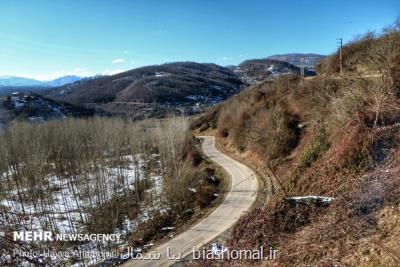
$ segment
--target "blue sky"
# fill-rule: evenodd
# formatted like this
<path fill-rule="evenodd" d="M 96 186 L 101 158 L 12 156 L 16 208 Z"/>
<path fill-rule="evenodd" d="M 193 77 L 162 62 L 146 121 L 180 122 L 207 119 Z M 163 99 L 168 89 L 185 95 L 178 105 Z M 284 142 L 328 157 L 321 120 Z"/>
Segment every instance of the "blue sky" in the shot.
<path fill-rule="evenodd" d="M 279 53 L 308 52 L 326 54 L 332 53 L 336 48 L 336 38 L 342 36 L 345 42 L 370 30 L 378 30 L 391 23 L 400 16 L 400 3 L 396 0 L 331 1 L 317 0 L 274 0 L 163 0 L 112 0 L 81 1 L 65 0 L 0 0 L 0 75 L 12 75 L 45 79 L 52 79 L 63 75 L 74 74 L 85 76 L 118 72 L 146 65 L 177 61 L 213 62 L 222 65 L 237 64 L 246 59 L 260 58 Z"/>

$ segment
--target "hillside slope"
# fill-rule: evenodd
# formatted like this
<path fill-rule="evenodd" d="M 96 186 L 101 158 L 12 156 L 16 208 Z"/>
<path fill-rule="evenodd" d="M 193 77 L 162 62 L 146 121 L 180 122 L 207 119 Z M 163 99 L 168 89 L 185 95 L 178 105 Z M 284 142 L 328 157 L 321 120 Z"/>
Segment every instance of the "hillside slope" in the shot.
<path fill-rule="evenodd" d="M 241 80 L 229 69 L 213 64 L 202 64 L 190 62 L 178 62 L 159 65 L 143 67 L 110 76 L 101 76 L 85 80 L 47 91 L 45 96 L 70 102 L 76 104 L 99 108 L 111 113 L 127 115 L 133 118 L 142 119 L 148 117 L 162 117 L 169 113 L 174 113 L 178 115 L 184 114 L 188 115 L 202 110 L 206 106 L 217 103 L 240 91 L 242 84 Z"/>
<path fill-rule="evenodd" d="M 298 67 L 300 67 L 300 58 L 304 59 L 303 60 L 303 64 L 308 70 L 313 71 L 315 70 L 315 66 L 323 59 L 327 57 L 326 56 L 318 54 L 311 54 L 313 53 L 306 54 L 298 53 L 294 53 L 292 54 L 284 54 L 274 55 L 267 57 L 267 59 L 276 60 L 287 62 Z"/>
<path fill-rule="evenodd" d="M 119 102 L 140 102 L 144 103 L 155 102 L 163 103 L 170 102 L 188 102 L 203 101 L 207 98 L 211 99 L 224 99 L 228 96 L 238 92 L 241 82 L 231 70 L 212 64 L 202 64 L 190 62 L 179 62 L 153 66 L 142 67 L 122 73 L 110 76 L 100 77 L 76 84 L 68 85 L 49 92 L 48 96 L 59 97 L 77 103 L 105 103 L 114 101 Z"/>
<path fill-rule="evenodd" d="M 259 59 L 261 60 L 248 60 L 235 67 L 223 67 L 213 64 L 202 64 L 191 62 L 179 62 L 138 68 L 122 73 L 111 76 L 100 76 L 46 91 L 46 96 L 90 107 L 97 107 L 112 113 L 129 115 L 134 118 L 161 117 L 168 113 L 172 113 L 189 115 L 203 111 L 206 107 L 220 102 L 237 93 L 247 85 L 257 83 L 266 79 L 271 80 L 283 75 L 292 74 L 299 74 L 299 68 L 288 63 L 275 60 Z M 305 75 L 314 75 L 315 73 L 307 71 Z"/>
<path fill-rule="evenodd" d="M 392 27 L 380 36 L 371 36 L 367 43 L 354 42 L 349 47 L 363 47 L 347 57 L 358 63 L 353 72 L 341 77 L 334 74 L 307 79 L 300 79 L 294 76 L 286 76 L 271 82 L 266 82 L 253 86 L 211 110 L 193 122 L 192 127 L 199 132 L 210 131 L 215 133 L 221 148 L 251 165 L 261 173 L 269 187 L 269 202 L 265 202 L 243 217 L 235 227 L 227 241 L 228 247 L 232 249 L 259 249 L 260 245 L 280 250 L 278 261 L 226 261 L 220 265 L 227 266 L 240 263 L 248 265 L 281 266 L 398 266 L 400 251 L 399 240 L 400 234 L 400 134 L 400 27 Z M 333 71 L 337 69 L 336 54 L 327 59 Z M 206 261 L 193 264 L 198 266 L 213 265 Z M 323 196 L 324 201 L 313 198 L 301 198 L 308 196 Z M 372 72 L 378 76 L 362 76 Z M 384 64 L 370 64 L 370 62 L 384 62 Z"/>
<path fill-rule="evenodd" d="M 232 67 L 233 71 L 239 76 L 244 83 L 251 85 L 261 82 L 265 80 L 272 80 L 283 75 L 293 74 L 298 76 L 300 73 L 300 68 L 293 65 L 289 63 L 283 61 L 270 59 L 253 59 L 251 60 L 247 60 L 243 62 L 237 66 Z M 316 74 L 312 71 L 306 70 L 305 75 L 308 76 L 312 76 Z"/>
<path fill-rule="evenodd" d="M 55 119 L 60 119 L 68 117 L 84 117 L 93 116 L 96 112 L 92 109 L 88 109 L 70 104 L 65 102 L 52 100 L 34 93 L 14 93 L 10 96 L 0 98 L 0 122 L 7 123 L 14 120 L 25 121 L 31 121 L 40 122 Z"/>

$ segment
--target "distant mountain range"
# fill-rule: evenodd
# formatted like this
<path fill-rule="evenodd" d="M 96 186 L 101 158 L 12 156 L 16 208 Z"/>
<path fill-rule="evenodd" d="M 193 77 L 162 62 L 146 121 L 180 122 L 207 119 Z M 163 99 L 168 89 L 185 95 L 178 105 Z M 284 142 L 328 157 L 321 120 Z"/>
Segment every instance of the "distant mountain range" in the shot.
<path fill-rule="evenodd" d="M 73 75 L 67 75 L 69 76 L 64 76 L 53 80 L 47 81 L 41 81 L 33 79 L 21 77 L 13 76 L 0 76 L 0 87 L 56 87 L 61 86 L 81 80 L 83 78 Z"/>
<path fill-rule="evenodd" d="M 189 114 L 201 112 L 203 107 L 218 103 L 237 93 L 246 86 L 258 83 L 264 80 L 273 79 L 287 74 L 299 75 L 300 68 L 290 63 L 282 61 L 269 59 L 255 59 L 245 61 L 237 66 L 224 67 L 214 64 L 204 64 L 192 62 L 179 62 L 142 67 L 125 72 L 110 76 L 99 76 L 47 90 L 43 93 L 48 97 L 94 108 L 99 108 L 107 112 L 128 115 L 134 118 L 140 112 L 140 118 L 148 116 L 161 116 L 168 112 L 179 110 L 178 114 Z M 306 76 L 313 76 L 315 72 L 306 68 Z"/>
<path fill-rule="evenodd" d="M 301 69 L 297 66 L 300 58 L 305 58 L 306 68 L 306 76 L 315 75 L 314 66 L 324 56 L 313 54 L 288 54 L 284 55 L 276 55 L 263 59 L 257 59 L 247 60 L 236 66 L 223 67 L 215 64 L 188 62 L 178 62 L 142 67 L 110 76 L 99 76 L 83 79 L 76 76 L 67 76 L 51 81 L 40 81 L 18 77 L 0 77 L 0 94 L 8 88 L 8 93 L 15 92 L 26 92 L 35 91 L 49 98 L 68 102 L 77 105 L 104 111 L 107 113 L 128 115 L 133 118 L 162 117 L 169 113 L 182 114 L 188 115 L 201 112 L 208 106 L 218 103 L 241 91 L 244 87 L 289 74 L 299 75 Z"/>

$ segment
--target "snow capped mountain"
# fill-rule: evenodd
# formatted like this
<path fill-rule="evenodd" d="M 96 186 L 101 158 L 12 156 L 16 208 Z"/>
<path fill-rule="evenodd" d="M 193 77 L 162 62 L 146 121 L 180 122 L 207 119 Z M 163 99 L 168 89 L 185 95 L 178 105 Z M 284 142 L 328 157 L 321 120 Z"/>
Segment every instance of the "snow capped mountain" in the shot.
<path fill-rule="evenodd" d="M 40 86 L 44 84 L 42 83 L 44 82 L 33 79 L 20 77 L 12 76 L 0 76 L 0 86 Z"/>
<path fill-rule="evenodd" d="M 64 76 L 51 81 L 46 82 L 49 86 L 53 87 L 57 87 L 72 83 L 73 83 L 82 79 L 81 77 L 74 75 L 67 75 L 69 76 Z"/>
<path fill-rule="evenodd" d="M 65 76 L 49 81 L 41 81 L 33 79 L 21 77 L 13 76 L 0 76 L 0 87 L 56 87 L 75 82 L 81 80 L 82 78 L 77 76 L 71 75 L 67 76 Z"/>

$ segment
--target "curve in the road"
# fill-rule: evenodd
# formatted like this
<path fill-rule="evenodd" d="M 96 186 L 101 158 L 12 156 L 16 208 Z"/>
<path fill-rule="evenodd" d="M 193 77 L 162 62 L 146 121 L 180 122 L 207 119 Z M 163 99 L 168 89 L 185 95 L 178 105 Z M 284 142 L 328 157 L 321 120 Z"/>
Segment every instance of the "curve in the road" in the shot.
<path fill-rule="evenodd" d="M 202 136 L 203 142 L 202 147 L 203 151 L 210 159 L 224 168 L 231 178 L 231 186 L 223 201 L 213 212 L 186 231 L 178 235 L 169 241 L 154 248 L 160 255 L 159 260 L 141 260 L 137 259 L 126 262 L 123 266 L 136 266 L 140 267 L 145 266 L 170 266 L 175 262 L 167 256 L 178 255 L 181 253 L 182 258 L 193 252 L 193 247 L 200 248 L 221 234 L 232 226 L 239 218 L 239 217 L 251 207 L 256 199 L 258 184 L 257 178 L 255 174 L 250 168 L 227 156 L 215 148 L 215 141 L 214 137 L 208 136 Z"/>

